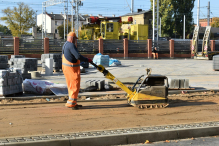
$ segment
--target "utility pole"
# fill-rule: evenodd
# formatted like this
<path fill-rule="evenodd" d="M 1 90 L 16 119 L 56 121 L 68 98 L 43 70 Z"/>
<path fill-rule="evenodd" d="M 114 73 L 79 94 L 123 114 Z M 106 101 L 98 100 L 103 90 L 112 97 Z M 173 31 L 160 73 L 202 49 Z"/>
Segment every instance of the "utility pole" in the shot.
<path fill-rule="evenodd" d="M 43 32 L 43 24 L 44 26 L 43 22 L 43 18 L 44 10 L 43 12 L 44 9 L 43 4 L 44 6 L 44 2 L 42 2 L 42 23 L 41 27 L 42 35 L 42 40 L 44 35 Z"/>
<path fill-rule="evenodd" d="M 153 40 L 154 42 L 155 30 L 155 0 L 153 0 Z"/>
<path fill-rule="evenodd" d="M 67 35 L 68 33 L 68 0 L 67 1 L 67 8 L 65 8 L 65 10 L 67 13 Z"/>
<path fill-rule="evenodd" d="M 131 0 L 131 13 L 133 13 L 134 9 L 134 0 Z"/>
<path fill-rule="evenodd" d="M 78 0 L 76 0 L 76 28 L 75 26 L 76 30 L 76 34 L 78 38 L 78 16 L 79 18 L 78 13 Z"/>
<path fill-rule="evenodd" d="M 207 22 L 207 26 L 210 26 L 210 0 L 208 3 L 208 8 L 206 9 L 208 9 Z"/>
<path fill-rule="evenodd" d="M 159 0 L 157 0 L 157 14 L 156 18 L 157 16 L 156 20 L 155 19 L 155 0 L 153 0 L 153 42 L 155 39 L 155 32 L 156 30 L 157 39 L 157 43 L 158 45 L 159 33 Z M 156 27 L 155 25 L 155 21 L 157 22 Z M 153 46 L 154 48 L 154 45 Z"/>
<path fill-rule="evenodd" d="M 65 18 L 66 20 L 65 16 L 66 18 L 66 13 L 65 8 L 66 10 L 66 4 L 64 0 L 64 41 L 65 39 L 65 33 L 66 35 L 65 28 Z"/>
<path fill-rule="evenodd" d="M 157 0 L 157 41 L 158 43 L 159 35 L 159 0 Z"/>
<path fill-rule="evenodd" d="M 185 14 L 184 16 L 184 21 L 183 34 L 183 38 L 185 41 Z"/>
<path fill-rule="evenodd" d="M 160 19 L 160 38 L 161 36 L 161 17 Z"/>
<path fill-rule="evenodd" d="M 74 0 L 72 0 L 71 4 L 72 6 L 72 27 L 71 31 L 73 32 L 73 28 L 74 16 L 73 18 L 74 12 L 74 5 L 73 7 Z"/>
<path fill-rule="evenodd" d="M 198 0 L 197 11 L 197 26 L 199 26 L 199 22 L 200 10 L 200 0 Z"/>

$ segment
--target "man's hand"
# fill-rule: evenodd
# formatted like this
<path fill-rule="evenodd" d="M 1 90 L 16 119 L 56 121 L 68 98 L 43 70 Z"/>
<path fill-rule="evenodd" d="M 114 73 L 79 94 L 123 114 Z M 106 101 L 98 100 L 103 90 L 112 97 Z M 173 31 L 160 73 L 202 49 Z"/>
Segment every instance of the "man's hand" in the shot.
<path fill-rule="evenodd" d="M 92 59 L 88 58 L 88 62 L 92 62 Z"/>

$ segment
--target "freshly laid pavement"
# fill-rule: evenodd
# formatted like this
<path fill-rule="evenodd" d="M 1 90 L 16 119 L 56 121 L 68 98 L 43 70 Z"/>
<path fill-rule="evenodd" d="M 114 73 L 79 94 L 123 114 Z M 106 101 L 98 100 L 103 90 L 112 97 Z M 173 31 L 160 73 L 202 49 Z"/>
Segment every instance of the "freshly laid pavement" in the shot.
<path fill-rule="evenodd" d="M 192 87 L 198 87 L 208 89 L 219 89 L 219 71 L 213 71 L 213 60 L 205 60 L 183 59 L 159 59 L 155 60 L 147 59 L 137 60 L 120 60 L 123 66 L 111 67 L 105 68 L 112 73 L 116 78 L 121 79 L 122 82 L 135 82 L 140 75 L 146 74 L 145 68 L 152 68 L 152 74 L 159 74 L 167 76 L 169 78 L 189 79 L 190 85 Z M 81 73 L 81 88 L 85 88 L 85 80 L 100 80 L 105 79 L 102 73 L 101 73 L 94 68 L 88 68 L 85 73 Z M 63 73 L 56 73 L 51 76 L 45 76 L 42 74 L 42 79 L 48 80 L 55 83 L 66 83 Z"/>

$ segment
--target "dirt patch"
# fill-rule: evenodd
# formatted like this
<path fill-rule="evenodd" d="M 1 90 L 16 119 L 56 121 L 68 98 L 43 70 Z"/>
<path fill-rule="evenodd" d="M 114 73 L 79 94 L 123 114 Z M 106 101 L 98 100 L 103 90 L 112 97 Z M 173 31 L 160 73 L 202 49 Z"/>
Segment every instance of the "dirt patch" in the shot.
<path fill-rule="evenodd" d="M 183 94 L 169 96 L 170 105 L 166 108 L 154 109 L 140 109 L 128 105 L 126 100 L 122 101 L 89 102 L 80 102 L 80 100 L 85 100 L 86 97 L 81 98 L 78 103 L 83 105 L 82 109 L 74 110 L 64 107 L 65 103 L 45 104 L 14 105 L 12 106 L 0 106 L 0 137 L 20 136 L 41 135 L 46 134 L 69 133 L 85 131 L 101 130 L 129 128 L 130 127 L 139 127 L 160 125 L 179 124 L 191 123 L 198 122 L 219 121 L 219 95 L 216 93 L 212 94 L 210 91 L 209 93 L 202 93 L 208 96 L 198 95 L 196 93 L 187 95 Z M 97 98 L 109 99 L 118 98 L 119 96 L 114 96 L 109 95 Z M 45 99 L 35 99 L 31 102 L 49 102 Z M 2 102 L 16 102 L 12 100 L 1 100 Z M 65 101 L 64 97 L 59 99 Z M 124 98 L 122 95 L 120 98 Z"/>

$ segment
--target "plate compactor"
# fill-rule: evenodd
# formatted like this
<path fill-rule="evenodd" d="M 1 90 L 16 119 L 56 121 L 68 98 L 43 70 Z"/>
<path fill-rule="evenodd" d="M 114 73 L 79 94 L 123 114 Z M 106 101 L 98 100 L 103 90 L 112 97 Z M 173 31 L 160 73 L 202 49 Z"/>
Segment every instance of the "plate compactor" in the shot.
<path fill-rule="evenodd" d="M 98 70 L 103 73 L 106 78 L 111 80 L 123 90 L 127 93 L 127 96 L 128 104 L 137 107 L 141 109 L 148 108 L 163 108 L 169 105 L 167 95 L 168 97 L 168 86 L 167 88 L 168 79 L 166 76 L 156 75 L 151 75 L 151 69 L 146 69 L 146 75 L 141 75 L 131 89 L 127 87 L 115 77 L 107 70 L 106 70 L 104 66 L 100 65 L 96 65 L 95 63 L 91 62 L 92 65 L 98 69 L 96 70 Z M 137 88 L 136 85 L 139 84 Z"/>

